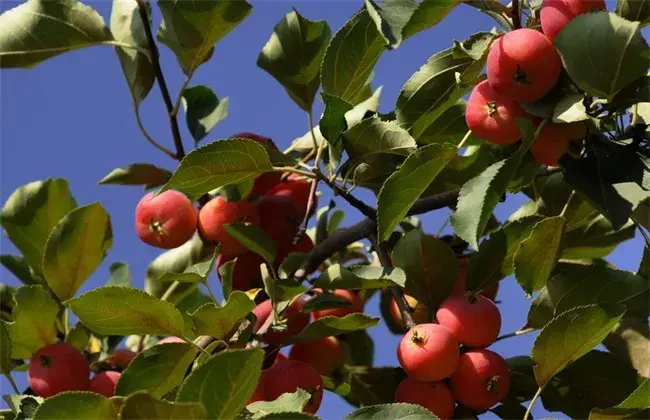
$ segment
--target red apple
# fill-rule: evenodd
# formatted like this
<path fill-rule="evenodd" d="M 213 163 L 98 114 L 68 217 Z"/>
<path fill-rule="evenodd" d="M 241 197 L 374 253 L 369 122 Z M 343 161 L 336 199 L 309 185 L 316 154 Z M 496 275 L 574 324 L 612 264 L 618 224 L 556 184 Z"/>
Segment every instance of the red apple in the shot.
<path fill-rule="evenodd" d="M 498 354 L 489 350 L 481 349 L 473 349 L 460 356 L 458 368 L 451 377 L 451 386 L 452 394 L 457 402 L 479 412 L 487 410 L 505 398 L 509 391 L 511 379 L 511 371 L 506 361 Z"/>
<path fill-rule="evenodd" d="M 343 307 L 313 311 L 312 314 L 315 320 L 326 316 L 341 317 L 354 313 L 363 313 L 363 304 L 360 297 L 353 291 L 345 289 L 334 289 L 331 293 L 348 301 L 351 305 Z M 324 290 L 316 288 L 312 290 L 317 294 L 322 294 Z"/>
<path fill-rule="evenodd" d="M 395 394 L 395 402 L 415 404 L 419 405 L 427 409 L 436 415 L 439 419 L 451 419 L 455 410 L 455 403 L 449 388 L 444 382 L 433 382 L 427 383 L 417 381 L 411 378 L 405 378 L 399 385 Z"/>
<path fill-rule="evenodd" d="M 442 303 L 436 314 L 436 318 L 439 324 L 450 330 L 460 344 L 472 347 L 487 347 L 495 341 L 501 328 L 501 314 L 495 303 L 489 299 L 481 295 L 466 294 L 461 296 L 451 296 Z"/>
<path fill-rule="evenodd" d="M 457 368 L 459 357 L 459 349 L 457 340 L 449 330 L 441 325 L 428 323 L 417 325 L 407 332 L 399 344 L 397 354 L 400 364 L 407 374 L 416 380 L 423 382 L 439 381 L 451 375 Z"/>
<path fill-rule="evenodd" d="M 183 244 L 193 236 L 197 226 L 197 213 L 191 201 L 183 194 L 174 190 L 168 190 L 153 198 L 153 191 L 145 195 L 136 206 L 135 215 L 135 227 L 138 237 L 144 242 L 150 245 L 165 249 L 175 248 Z"/>
<path fill-rule="evenodd" d="M 31 358 L 28 373 L 29 385 L 36 395 L 45 398 L 50 397 L 65 391 L 80 391 L 87 390 L 90 385 L 90 371 L 88 361 L 81 352 L 74 347 L 66 343 L 59 342 L 44 347 L 37 351 Z"/>
<path fill-rule="evenodd" d="M 540 21 L 543 32 L 552 42 L 559 32 L 572 20 L 579 15 L 602 10 L 606 10 L 605 0 L 544 0 L 540 12 Z"/>
<path fill-rule="evenodd" d="M 115 371 L 105 371 L 100 373 L 96 374 L 90 382 L 89 390 L 109 398 L 114 396 L 115 387 L 122 373 Z"/>
<path fill-rule="evenodd" d="M 198 226 L 202 236 L 205 240 L 212 241 L 216 241 L 220 243 L 220 252 L 230 255 L 241 255 L 249 251 L 245 246 L 227 232 L 222 225 L 237 222 L 250 223 L 254 225 L 259 225 L 260 221 L 260 216 L 256 207 L 247 201 L 227 201 L 224 197 L 218 196 L 211 200 L 204 206 L 200 210 L 199 215 Z"/>

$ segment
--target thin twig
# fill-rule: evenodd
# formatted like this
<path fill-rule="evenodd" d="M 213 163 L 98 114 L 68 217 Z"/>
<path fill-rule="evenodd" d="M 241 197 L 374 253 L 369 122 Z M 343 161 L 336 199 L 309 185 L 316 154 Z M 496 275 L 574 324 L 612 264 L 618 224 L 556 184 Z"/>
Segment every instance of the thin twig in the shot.
<path fill-rule="evenodd" d="M 11 372 L 6 372 L 6 377 L 10 384 L 13 390 L 16 394 L 21 394 L 11 374 Z"/>
<path fill-rule="evenodd" d="M 313 209 L 316 202 L 316 195 L 317 187 L 319 180 L 313 180 L 311 183 L 309 195 L 305 213 L 298 232 L 293 240 L 293 244 L 296 245 L 301 241 L 306 231 L 308 222 Z"/>
<path fill-rule="evenodd" d="M 540 386 L 530 402 L 528 406 L 525 414 L 523 418 L 523 420 L 528 420 L 530 416 L 532 409 L 533 406 L 537 400 L 541 395 L 543 388 L 541 387 Z"/>
<path fill-rule="evenodd" d="M 371 219 L 376 219 L 376 210 L 355 197 L 346 190 L 341 187 L 335 182 L 331 182 L 318 168 L 314 169 L 314 173 L 318 178 L 324 182 L 339 196 L 362 213 L 365 216 Z"/>
<path fill-rule="evenodd" d="M 134 105 L 135 110 L 136 121 L 139 128 L 146 140 L 156 148 L 173 159 L 176 159 L 176 155 L 172 151 L 168 149 L 158 142 L 149 134 L 144 125 L 141 119 L 140 110 L 139 112 L 139 107 Z"/>
<path fill-rule="evenodd" d="M 138 10 L 145 30 L 149 48 L 151 52 L 151 58 L 157 80 L 168 114 L 176 151 L 175 158 L 180 161 L 185 155 L 185 153 L 176 116 L 173 114 L 174 106 L 172 102 L 166 82 L 163 75 L 159 60 L 159 52 L 152 33 L 146 6 L 144 0 L 136 0 L 138 6 Z"/>
<path fill-rule="evenodd" d="M 536 330 L 533 328 L 527 328 L 520 330 L 500 336 L 493 342 L 497 342 L 505 339 L 512 338 L 518 336 L 527 334 Z"/>
<path fill-rule="evenodd" d="M 520 0 L 512 0 L 512 7 L 511 11 L 512 15 L 513 27 L 516 30 L 521 28 L 522 27 L 521 22 L 521 15 Z"/>

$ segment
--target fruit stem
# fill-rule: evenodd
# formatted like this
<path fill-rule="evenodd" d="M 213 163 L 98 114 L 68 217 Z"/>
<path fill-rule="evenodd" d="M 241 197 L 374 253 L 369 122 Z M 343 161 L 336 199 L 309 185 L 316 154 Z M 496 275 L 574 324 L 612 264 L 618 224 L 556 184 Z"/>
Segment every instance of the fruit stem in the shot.
<path fill-rule="evenodd" d="M 457 150 L 460 150 L 465 144 L 469 139 L 473 131 L 469 130 L 468 131 L 460 142 L 457 147 Z"/>
<path fill-rule="evenodd" d="M 567 200 L 563 209 L 560 214 L 560 217 L 565 217 L 567 211 L 569 207 L 571 202 L 576 194 L 576 190 L 572 190 Z"/>
<path fill-rule="evenodd" d="M 520 0 L 512 0 L 512 5 L 511 10 L 514 30 L 520 29 L 522 27 L 521 22 L 521 15 Z"/>
<path fill-rule="evenodd" d="M 300 224 L 300 228 L 298 232 L 295 236 L 293 240 L 293 245 L 297 245 L 302 239 L 306 231 L 308 222 L 313 208 L 316 201 L 316 196 L 317 186 L 320 180 L 316 179 L 311 181 L 311 185 L 304 217 Z"/>
<path fill-rule="evenodd" d="M 67 337 L 70 331 L 69 323 L 69 319 L 70 311 L 68 307 L 65 307 L 63 313 L 63 327 L 65 336 Z"/>
<path fill-rule="evenodd" d="M 522 335 L 535 331 L 535 329 L 533 328 L 525 328 L 520 330 L 500 336 L 493 342 L 497 342 L 506 339 Z"/>
<path fill-rule="evenodd" d="M 14 392 L 19 395 L 21 393 L 18 388 L 12 376 L 10 371 L 8 371 L 4 373 L 11 386 Z"/>
<path fill-rule="evenodd" d="M 543 388 L 544 387 L 539 387 L 536 393 L 533 397 L 528 406 L 525 414 L 523 418 L 523 420 L 527 420 L 530 416 L 532 408 L 536 401 L 540 396 L 542 392 Z"/>

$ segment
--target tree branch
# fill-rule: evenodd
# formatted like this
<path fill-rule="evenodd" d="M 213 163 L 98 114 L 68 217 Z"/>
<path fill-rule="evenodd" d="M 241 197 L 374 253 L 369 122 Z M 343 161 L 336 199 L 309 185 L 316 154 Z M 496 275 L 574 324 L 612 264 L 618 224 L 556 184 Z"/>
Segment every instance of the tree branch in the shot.
<path fill-rule="evenodd" d="M 316 167 L 313 172 L 318 178 L 329 186 L 335 193 L 335 194 L 340 196 L 347 202 L 361 212 L 365 217 L 372 219 L 376 219 L 376 210 L 355 197 L 349 192 L 345 189 L 338 185 L 335 181 L 331 181 Z"/>
<path fill-rule="evenodd" d="M 512 7 L 511 9 L 513 24 L 514 29 L 516 30 L 521 28 L 521 8 L 520 1 L 522 0 L 512 0 Z"/>
<path fill-rule="evenodd" d="M 151 56 L 152 64 L 154 68 L 155 74 L 168 114 L 176 151 L 175 158 L 180 161 L 185 155 L 184 149 L 176 116 L 174 113 L 174 106 L 172 102 L 166 82 L 163 75 L 159 60 L 159 52 L 152 33 L 146 6 L 144 0 L 136 0 L 139 12 L 145 31 Z"/>

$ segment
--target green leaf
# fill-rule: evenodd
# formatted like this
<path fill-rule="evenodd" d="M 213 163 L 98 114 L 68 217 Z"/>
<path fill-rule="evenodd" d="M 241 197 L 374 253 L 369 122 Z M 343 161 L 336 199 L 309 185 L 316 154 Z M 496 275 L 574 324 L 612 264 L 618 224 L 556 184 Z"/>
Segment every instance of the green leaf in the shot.
<path fill-rule="evenodd" d="M 394 154 L 402 156 L 406 156 L 412 152 L 417 146 L 415 141 L 406 130 L 402 129 L 395 121 L 385 122 L 374 116 L 374 117 L 366 119 L 353 126 L 343 133 L 343 144 L 351 159 L 354 159 L 377 153 Z"/>
<path fill-rule="evenodd" d="M 250 412 L 252 419 L 258 419 L 263 417 L 268 414 L 275 413 L 283 413 L 302 412 L 305 405 L 309 402 L 311 395 L 306 391 L 300 388 L 295 391 L 297 392 L 283 394 L 273 401 L 261 401 L 255 402 L 246 406 L 246 410 Z"/>
<path fill-rule="evenodd" d="M 535 224 L 529 236 L 521 242 L 514 256 L 514 269 L 517 280 L 526 293 L 530 294 L 544 287 L 559 258 L 561 251 L 561 245 L 565 229 L 565 219 L 561 216 L 557 216 L 544 219 Z"/>
<path fill-rule="evenodd" d="M 494 34 L 482 32 L 473 35 L 461 44 L 481 58 L 476 59 L 468 55 L 456 57 L 454 53 L 455 48 L 450 48 L 431 56 L 427 62 L 415 73 L 411 77 L 402 88 L 396 103 L 395 111 L 399 124 L 410 132 L 415 139 L 419 138 L 429 125 L 435 121 L 450 107 L 470 91 L 477 81 L 486 59 L 489 48 L 495 38 Z"/>
<path fill-rule="evenodd" d="M 163 273 L 157 280 L 158 282 L 169 283 L 176 281 L 183 283 L 190 283 L 195 284 L 201 282 L 205 283 L 207 278 L 214 269 L 217 255 L 216 249 L 215 251 L 210 257 L 203 261 L 197 263 L 186 268 L 182 273 L 170 272 Z"/>
<path fill-rule="evenodd" d="M 392 404 L 383 404 L 363 407 L 347 415 L 343 420 L 381 420 L 388 419 L 411 420 L 436 420 L 439 418 L 430 411 L 419 405 L 402 403 L 394 403 Z"/>
<path fill-rule="evenodd" d="M 417 139 L 418 144 L 446 143 L 458 146 L 469 130 L 465 119 L 466 101 L 460 98 L 458 101 L 443 112 L 440 117 L 427 127 L 423 133 Z M 472 133 L 464 145 L 468 146 L 486 143 L 473 134 Z"/>
<path fill-rule="evenodd" d="M 11 355 L 12 351 L 12 346 L 11 339 L 8 327 L 6 322 L 0 320 L 0 371 L 6 375 L 9 375 L 12 369 Z"/>
<path fill-rule="evenodd" d="M 120 413 L 121 420 L 133 420 L 140 419 L 144 420 L 151 419 L 178 420 L 203 420 L 207 419 L 207 414 L 205 409 L 201 403 L 177 403 L 158 399 L 144 392 L 139 392 L 126 397 Z"/>
<path fill-rule="evenodd" d="M 402 368 L 387 367 L 352 366 L 345 365 L 345 379 L 350 385 L 350 391 L 346 398 L 347 401 L 357 406 L 369 406 L 394 400 L 396 390 L 399 384 L 406 376 Z"/>
<path fill-rule="evenodd" d="M 374 362 L 375 348 L 375 343 L 366 330 L 360 330 L 344 334 L 347 345 L 349 358 L 348 360 L 350 364 L 357 365 L 372 366 Z"/>
<path fill-rule="evenodd" d="M 145 391 L 157 398 L 161 398 L 181 383 L 198 350 L 189 343 L 164 343 L 159 345 L 155 345 L 137 354 L 122 374 L 115 388 L 115 395 L 122 396 L 128 396 L 139 391 Z"/>
<path fill-rule="evenodd" d="M 260 420 L 311 420 L 309 419 L 315 420 L 320 418 L 316 416 L 308 413 L 287 412 L 289 413 L 281 412 L 283 413 L 271 413 L 260 417 Z"/>
<path fill-rule="evenodd" d="M 323 92 L 321 94 L 325 107 L 325 109 L 319 123 L 319 129 L 322 135 L 329 143 L 328 150 L 329 157 L 328 166 L 333 173 L 339 165 L 343 149 L 341 138 L 342 133 L 348 129 L 348 123 L 345 115 L 354 109 L 353 105 L 342 99 Z"/>
<path fill-rule="evenodd" d="M 554 123 L 568 123 L 588 120 L 589 118 L 586 107 L 584 103 L 585 97 L 582 93 L 572 94 L 565 97 L 556 104 L 553 112 L 552 119 Z"/>
<path fill-rule="evenodd" d="M 226 303 L 222 308 L 213 303 L 208 303 L 200 307 L 195 311 L 189 314 L 194 323 L 194 331 L 196 335 L 208 335 L 218 339 L 222 339 L 255 307 L 255 303 L 243 292 L 235 291 L 230 294 Z"/>
<path fill-rule="evenodd" d="M 129 265 L 125 263 L 121 262 L 116 262 L 111 264 L 109 268 L 110 272 L 110 277 L 106 285 L 117 286 L 124 286 L 129 287 L 132 283 L 132 276 Z"/>
<path fill-rule="evenodd" d="M 418 8 L 419 5 L 413 0 L 383 0 L 379 5 L 371 0 L 365 0 L 365 5 L 369 15 L 375 23 L 377 29 L 384 39 L 389 49 L 395 49 L 401 44 L 403 37 L 402 32 L 411 19 L 414 13 Z"/>
<path fill-rule="evenodd" d="M 317 295 L 314 297 L 307 300 L 301 310 L 301 313 L 309 313 L 315 311 L 319 311 L 325 309 L 339 308 L 344 307 L 348 307 L 351 305 L 349 301 L 344 298 L 338 296 L 331 293 L 323 293 Z"/>
<path fill-rule="evenodd" d="M 44 400 L 43 398 L 37 396 L 27 395 L 4 395 L 3 398 L 7 403 L 10 408 L 11 414 L 16 414 L 16 416 L 9 415 L 8 419 L 19 420 L 26 420 L 34 417 L 34 413 L 38 407 Z"/>
<path fill-rule="evenodd" d="M 40 284 L 44 282 L 27 263 L 24 257 L 16 255 L 0 255 L 0 263 L 19 280 L 26 285 Z"/>
<path fill-rule="evenodd" d="M 52 230 L 45 246 L 42 269 L 47 283 L 60 300 L 65 300 L 73 297 L 79 288 L 103 261 L 108 249 L 112 246 L 113 238 L 110 217 L 99 201 L 73 210 L 60 220 Z"/>
<path fill-rule="evenodd" d="M 397 285 L 404 287 L 406 279 L 404 271 L 400 268 L 395 268 L 375 267 L 363 265 L 346 267 L 339 264 L 333 264 L 323 271 L 314 284 L 315 287 L 319 287 L 327 289 L 378 289 Z"/>
<path fill-rule="evenodd" d="M 98 182 L 98 184 L 139 185 L 144 185 L 146 189 L 153 188 L 165 184 L 171 178 L 172 173 L 165 169 L 160 168 L 154 165 L 146 163 L 135 163 L 126 167 L 115 169 Z M 129 0 L 117 0 L 124 2 Z"/>
<path fill-rule="evenodd" d="M 418 301 L 424 303 L 434 311 L 451 293 L 458 278 L 460 267 L 457 259 L 453 251 L 445 242 L 432 236 L 426 235 L 421 230 L 412 230 L 404 235 L 395 246 L 392 256 L 395 266 L 402 268 L 406 274 L 406 286 Z"/>
<path fill-rule="evenodd" d="M 118 420 L 118 414 L 111 400 L 97 393 L 85 391 L 74 391 L 70 392 L 64 392 L 46 399 L 37 409 L 33 417 L 34 420 L 49 420 L 53 419 L 62 420 L 96 419 L 111 420 Z"/>
<path fill-rule="evenodd" d="M 91 337 L 91 332 L 80 323 L 76 325 L 69 330 L 65 338 L 65 342 L 82 351 L 88 346 L 89 341 Z"/>
<path fill-rule="evenodd" d="M 442 21 L 453 8 L 459 4 L 458 0 L 422 0 L 417 4 L 417 8 L 402 31 L 403 37 L 407 38 L 417 33 L 434 26 Z"/>
<path fill-rule="evenodd" d="M 650 22 L 650 3 L 646 0 L 617 0 L 616 13 L 620 16 L 630 21 L 636 21 L 641 23 L 641 26 L 647 26 Z"/>
<path fill-rule="evenodd" d="M 4 229 L 7 236 L 22 253 L 27 263 L 36 273 L 40 274 L 46 242 L 50 233 L 60 219 L 61 219 L 78 205 L 72 196 L 67 180 L 59 178 L 33 182 L 20 187 L 11 194 L 0 213 L 0 223 Z"/>
<path fill-rule="evenodd" d="M 149 49 L 146 31 L 139 12 L 137 1 L 131 0 L 114 0 L 110 20 L 110 29 L 115 41 L 135 47 L 125 48 L 116 46 L 116 51 L 134 103 L 136 107 L 144 100 L 152 88 L 155 78 L 155 70 L 148 54 Z M 150 7 L 147 3 L 147 14 L 151 25 L 151 12 Z"/>
<path fill-rule="evenodd" d="M 364 89 L 365 85 L 385 47 L 385 42 L 365 7 L 364 8 L 351 18 L 346 23 L 339 31 L 335 33 L 326 50 L 321 69 L 321 81 L 324 92 L 354 104 L 354 98 Z"/>
<path fill-rule="evenodd" d="M 431 144 L 416 150 L 408 156 L 404 163 L 384 183 L 379 193 L 377 211 L 378 237 L 379 241 L 386 241 L 412 206 L 437 176 L 456 155 L 456 147 L 446 144 Z"/>
<path fill-rule="evenodd" d="M 75 0 L 63 0 L 55 2 L 44 0 L 30 0 L 0 14 L 0 68 L 27 68 L 32 67 L 45 60 L 63 53 L 90 46 L 110 43 L 113 38 L 103 19 L 93 8 Z"/>
<path fill-rule="evenodd" d="M 210 87 L 203 85 L 196 85 L 198 86 L 189 87 L 184 90 L 182 96 L 183 105 L 185 109 L 187 126 L 197 145 L 216 125 L 227 117 L 229 108 L 229 103 L 227 97 L 220 101 L 217 96 Z"/>
<path fill-rule="evenodd" d="M 625 310 L 622 306 L 610 306 L 588 305 L 586 306 L 578 307 L 562 313 L 544 327 L 535 341 L 532 351 L 532 358 L 534 362 L 534 369 L 536 380 L 540 387 L 544 387 L 554 376 L 568 365 L 578 359 L 601 342 L 614 327 L 624 314 Z"/>
<path fill-rule="evenodd" d="M 252 140 L 237 139 L 216 141 L 196 149 L 186 155 L 168 183 L 164 186 L 160 192 L 175 189 L 184 193 L 194 199 L 217 188 L 255 178 L 259 174 L 273 170 L 266 147 Z M 190 3 L 189 1 L 181 4 Z"/>
<path fill-rule="evenodd" d="M 557 36 L 555 44 L 562 57 L 565 69 L 576 84 L 589 95 L 610 99 L 623 88 L 648 72 L 647 62 L 650 57 L 650 51 L 647 43 L 641 33 L 639 23 L 626 20 L 615 14 L 603 11 L 580 15 L 570 21 Z M 597 72 L 593 71 L 593 63 L 601 63 Z"/>
<path fill-rule="evenodd" d="M 490 166 L 481 173 L 464 184 L 461 190 L 456 210 L 451 217 L 451 224 L 456 234 L 478 250 L 478 239 L 483 233 L 494 209 L 506 191 L 510 181 L 514 176 L 521 162 L 524 155 L 528 150 L 535 138 L 531 122 L 518 119 L 522 130 L 524 141 L 516 152 L 508 158 L 495 163 Z"/>
<path fill-rule="evenodd" d="M 360 313 L 353 313 L 342 317 L 337 317 L 327 316 L 319 319 L 311 323 L 306 327 L 296 336 L 289 340 L 293 343 L 311 341 L 332 336 L 354 331 L 361 330 L 377 325 L 381 319 Z"/>
<path fill-rule="evenodd" d="M 263 257 L 268 263 L 273 263 L 277 254 L 277 245 L 271 237 L 259 227 L 241 222 L 232 223 L 223 225 L 224 229 L 234 238 L 244 245 L 253 252 Z"/>
<path fill-rule="evenodd" d="M 179 311 L 170 303 L 157 299 L 142 291 L 132 288 L 113 286 L 106 286 L 92 290 L 65 302 L 79 319 L 92 331 L 104 335 L 126 335 L 159 334 L 182 335 L 183 331 L 183 319 Z"/>
<path fill-rule="evenodd" d="M 487 15 L 491 17 L 505 29 L 508 30 L 512 30 L 513 26 L 510 9 L 503 3 L 498 0 L 465 0 L 463 3 L 476 8 Z M 529 3 L 531 3 L 537 0 L 530 0 Z"/>
<path fill-rule="evenodd" d="M 647 350 L 650 345 L 650 326 L 647 318 L 639 317 L 630 317 L 626 316 L 619 323 L 609 336 L 605 340 L 603 344 L 611 353 L 615 355 L 638 371 L 641 376 L 646 377 L 650 377 L 650 354 Z M 647 298 L 642 301 L 647 305 Z M 648 297 L 646 295 L 638 297 Z"/>
<path fill-rule="evenodd" d="M 174 52 L 184 73 L 188 75 L 193 73 L 196 68 L 208 60 L 212 55 L 215 44 L 229 33 L 249 15 L 252 7 L 247 1 L 199 0 L 178 1 L 174 0 L 159 0 L 158 4 L 163 16 L 163 21 L 157 33 L 157 39 Z"/>
<path fill-rule="evenodd" d="M 59 307 L 44 287 L 37 285 L 20 287 L 14 294 L 15 306 L 13 310 L 14 321 L 8 325 L 12 346 L 12 359 L 24 359 L 29 358 L 39 349 L 54 342 L 57 334 L 56 323 Z"/>
<path fill-rule="evenodd" d="M 331 36 L 331 31 L 326 21 L 312 21 L 305 18 L 295 9 L 285 15 L 283 19 L 275 25 L 273 33 L 258 56 L 257 65 L 266 71 L 283 85 L 289 95 L 299 107 L 308 112 L 311 110 L 316 92 L 320 83 L 319 77 L 321 63 Z"/>
<path fill-rule="evenodd" d="M 235 418 L 244 407 L 254 391 L 259 379 L 264 356 L 264 350 L 258 348 L 243 350 L 231 350 L 215 354 L 190 374 L 182 384 L 177 395 L 177 402 L 199 402 L 203 403 L 209 418 Z M 223 379 L 218 381 L 214 379 L 218 377 Z"/>
<path fill-rule="evenodd" d="M 568 259 L 597 258 L 601 258 L 606 256 L 612 252 L 620 243 L 633 238 L 635 233 L 635 227 L 634 223 L 630 221 L 620 229 L 615 230 L 610 221 L 602 215 L 599 214 L 584 226 L 567 232 L 564 238 L 561 258 Z"/>
<path fill-rule="evenodd" d="M 218 267 L 219 276 L 222 282 L 222 292 L 223 296 L 227 298 L 231 294 L 232 290 L 232 278 L 234 274 L 236 259 L 227 262 L 222 265 Z"/>

